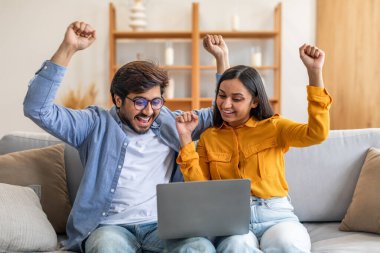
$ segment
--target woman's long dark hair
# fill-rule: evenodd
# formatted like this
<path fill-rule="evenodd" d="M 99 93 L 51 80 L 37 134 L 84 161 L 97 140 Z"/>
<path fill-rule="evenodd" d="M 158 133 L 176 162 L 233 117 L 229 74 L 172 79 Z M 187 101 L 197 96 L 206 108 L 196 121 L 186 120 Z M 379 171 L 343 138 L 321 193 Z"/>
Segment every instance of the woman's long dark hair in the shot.
<path fill-rule="evenodd" d="M 256 120 L 261 120 L 269 118 L 273 116 L 273 112 L 261 78 L 257 70 L 251 67 L 242 65 L 237 65 L 239 66 L 232 67 L 226 70 L 221 77 L 217 85 L 216 91 L 215 102 L 217 99 L 221 83 L 226 80 L 237 79 L 245 86 L 252 96 L 252 98 L 258 102 L 258 106 L 256 108 L 252 108 L 250 112 L 250 117 L 254 116 Z M 223 121 L 221 114 L 217 106 L 217 102 L 214 105 L 214 111 L 213 122 L 215 127 L 219 127 L 222 125 Z"/>

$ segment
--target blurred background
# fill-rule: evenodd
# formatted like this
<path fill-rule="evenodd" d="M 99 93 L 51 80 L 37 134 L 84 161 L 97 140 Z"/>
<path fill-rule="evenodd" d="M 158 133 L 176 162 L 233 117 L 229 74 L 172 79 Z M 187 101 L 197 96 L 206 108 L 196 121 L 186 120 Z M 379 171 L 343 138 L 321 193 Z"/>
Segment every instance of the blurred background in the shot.
<path fill-rule="evenodd" d="M 273 31 L 275 26 L 274 21 L 274 12 L 277 5 L 281 3 L 281 38 L 279 63 L 280 87 L 279 108 L 282 115 L 296 121 L 307 122 L 307 101 L 306 96 L 307 74 L 299 58 L 298 48 L 304 43 L 315 44 L 326 51 L 327 55 L 324 71 L 326 86 L 334 99 L 331 114 L 331 124 L 333 129 L 376 127 L 380 126 L 380 114 L 376 114 L 377 101 L 380 97 L 380 91 L 378 83 L 380 79 L 380 56 L 379 52 L 380 38 L 380 1 L 372 0 L 234 0 L 199 0 L 199 31 Z M 88 22 L 97 30 L 97 40 L 91 47 L 76 54 L 72 60 L 58 94 L 56 102 L 60 104 L 73 104 L 82 107 L 93 103 L 107 108 L 111 106 L 109 98 L 110 72 L 110 50 L 109 1 L 89 0 L 74 1 L 44 0 L 0 0 L 0 116 L 1 120 L 0 137 L 11 131 L 42 131 L 23 115 L 22 104 L 29 82 L 44 61 L 50 59 L 62 40 L 67 26 L 73 21 L 78 20 Z M 143 31 L 185 31 L 192 32 L 192 0 L 114 0 L 116 30 L 130 32 L 137 27 L 131 27 L 131 21 L 141 18 L 132 14 L 136 4 L 143 6 Z M 192 65 L 191 40 L 176 39 L 169 42 L 164 39 L 150 39 L 121 41 L 116 42 L 116 64 L 121 65 L 129 61 L 139 59 L 150 60 L 162 65 L 171 65 L 167 58 L 167 47 L 172 48 L 174 65 Z M 272 39 L 259 39 L 245 40 L 232 38 L 227 40 L 230 50 L 231 64 L 254 64 L 252 59 L 253 53 L 259 51 L 261 66 L 274 66 L 275 56 L 274 43 Z M 169 68 L 169 73 L 175 84 L 174 96 L 180 98 L 191 96 L 192 72 L 185 69 L 173 70 Z M 214 69 L 200 72 L 199 97 L 213 97 L 215 85 Z M 274 75 L 272 69 L 264 69 L 260 71 L 266 85 L 269 96 L 273 95 Z M 214 65 L 212 59 L 199 44 L 199 61 L 202 66 Z"/>

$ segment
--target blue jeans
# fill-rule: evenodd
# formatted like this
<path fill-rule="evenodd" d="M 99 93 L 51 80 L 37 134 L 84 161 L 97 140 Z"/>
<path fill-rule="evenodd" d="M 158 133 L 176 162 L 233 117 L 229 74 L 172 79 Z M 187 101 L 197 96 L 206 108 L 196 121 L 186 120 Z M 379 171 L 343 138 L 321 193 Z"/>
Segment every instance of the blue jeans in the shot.
<path fill-rule="evenodd" d="M 172 240 L 159 240 L 157 232 L 157 223 L 146 223 L 148 224 L 128 225 L 102 225 L 92 232 L 85 243 L 85 253 L 106 253 L 110 252 L 115 253 L 156 252 L 166 252 L 187 253 L 198 252 L 211 253 L 216 251 L 211 242 L 204 238 L 199 237 L 186 239 Z"/>
<path fill-rule="evenodd" d="M 190 238 L 182 239 L 170 240 L 166 240 L 166 244 L 165 248 L 164 253 L 215 253 L 216 251 L 214 246 L 211 241 L 203 237 L 194 237 Z"/>
<path fill-rule="evenodd" d="M 238 252 L 242 253 L 247 252 L 290 253 L 303 253 L 310 252 L 311 245 L 310 238 L 306 229 L 299 221 L 297 217 L 293 212 L 293 207 L 286 197 L 279 198 L 263 199 L 251 197 L 251 213 L 250 230 L 248 234 L 242 235 L 236 235 L 216 238 L 215 245 L 217 252 Z"/>

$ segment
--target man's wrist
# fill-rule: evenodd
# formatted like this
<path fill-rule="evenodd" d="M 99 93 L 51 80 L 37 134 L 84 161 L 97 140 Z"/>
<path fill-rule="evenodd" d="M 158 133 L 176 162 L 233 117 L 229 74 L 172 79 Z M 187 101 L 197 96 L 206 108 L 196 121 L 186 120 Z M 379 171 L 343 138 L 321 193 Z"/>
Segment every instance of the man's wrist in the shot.
<path fill-rule="evenodd" d="M 77 51 L 74 46 L 65 44 L 66 43 L 62 43 L 58 49 L 57 52 L 58 52 L 65 55 L 65 56 L 70 57 L 76 53 Z"/>
<path fill-rule="evenodd" d="M 58 65 L 60 65 L 66 67 L 67 67 L 68 64 L 72 57 L 75 53 L 77 50 L 71 46 L 62 43 L 56 52 L 51 59 L 52 62 Z"/>

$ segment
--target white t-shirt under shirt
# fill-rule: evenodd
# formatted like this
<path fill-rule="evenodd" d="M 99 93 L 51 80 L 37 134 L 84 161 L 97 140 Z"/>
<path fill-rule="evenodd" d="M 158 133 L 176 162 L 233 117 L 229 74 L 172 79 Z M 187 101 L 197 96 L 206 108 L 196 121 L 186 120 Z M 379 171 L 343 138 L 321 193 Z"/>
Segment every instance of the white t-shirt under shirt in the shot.
<path fill-rule="evenodd" d="M 126 153 L 123 167 L 109 212 L 108 216 L 103 218 L 101 224 L 136 224 L 152 222 L 157 222 L 156 185 L 162 183 L 169 183 L 175 160 L 174 151 L 164 144 L 159 137 L 154 134 L 151 130 L 144 134 L 138 134 L 125 125 L 124 130 L 128 133 L 129 143 L 126 149 Z"/>

